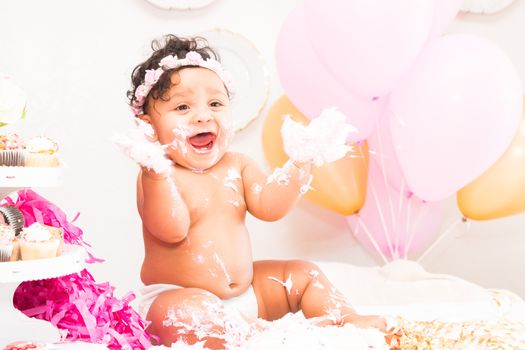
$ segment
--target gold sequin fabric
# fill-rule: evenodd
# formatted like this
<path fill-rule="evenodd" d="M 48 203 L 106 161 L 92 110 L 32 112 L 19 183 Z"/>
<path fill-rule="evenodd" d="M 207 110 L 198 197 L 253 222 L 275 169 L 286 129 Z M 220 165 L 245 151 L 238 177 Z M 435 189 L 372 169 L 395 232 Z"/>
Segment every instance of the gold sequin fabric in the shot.
<path fill-rule="evenodd" d="M 494 320 L 477 320 L 457 322 L 427 321 L 412 321 L 400 318 L 397 320 L 397 324 L 390 332 L 391 336 L 387 337 L 391 350 L 468 350 L 472 349 L 505 350 L 525 350 L 525 323 L 523 319 L 509 319 L 505 314 L 517 303 L 524 303 L 511 294 L 500 291 L 491 291 L 493 299 L 500 316 Z"/>

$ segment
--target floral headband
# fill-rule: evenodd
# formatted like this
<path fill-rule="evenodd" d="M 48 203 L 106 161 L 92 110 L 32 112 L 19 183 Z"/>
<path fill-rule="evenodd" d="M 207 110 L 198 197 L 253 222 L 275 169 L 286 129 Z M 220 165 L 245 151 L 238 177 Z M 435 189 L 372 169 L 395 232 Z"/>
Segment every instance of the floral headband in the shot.
<path fill-rule="evenodd" d="M 229 72 L 225 71 L 217 60 L 212 58 L 204 59 L 197 51 L 189 51 L 183 59 L 176 58 L 178 56 L 169 55 L 160 60 L 159 64 L 160 68 L 146 70 L 146 72 L 143 83 L 137 87 L 134 94 L 135 98 L 132 102 L 131 106 L 134 113 L 136 115 L 143 113 L 143 108 L 146 98 L 153 87 L 158 81 L 165 71 L 185 66 L 199 66 L 211 70 L 217 74 L 224 83 L 227 89 L 231 92 L 232 81 Z"/>

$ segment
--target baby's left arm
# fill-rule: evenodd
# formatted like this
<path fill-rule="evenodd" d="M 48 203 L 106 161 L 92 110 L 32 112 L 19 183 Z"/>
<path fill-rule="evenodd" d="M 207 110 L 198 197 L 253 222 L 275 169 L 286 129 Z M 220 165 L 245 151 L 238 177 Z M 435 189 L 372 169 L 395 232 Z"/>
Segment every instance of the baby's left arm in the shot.
<path fill-rule="evenodd" d="M 272 174 L 268 175 L 263 172 L 254 160 L 246 156 L 242 156 L 242 179 L 247 207 L 249 212 L 256 217 L 262 220 L 269 221 L 274 221 L 284 217 L 298 200 L 302 194 L 308 190 L 311 179 L 310 170 L 311 166 L 310 163 L 296 163 L 289 161 L 281 168 L 276 169 Z"/>
<path fill-rule="evenodd" d="M 266 176 L 252 160 L 246 157 L 243 162 L 242 175 L 245 191 L 245 199 L 250 213 L 263 220 L 272 221 L 282 218 L 291 208 L 302 194 L 308 191 L 312 177 L 310 173 L 312 163 L 318 166 L 340 159 L 352 148 L 346 144 L 348 133 L 357 131 L 354 127 L 346 123 L 346 117 L 334 108 L 322 110 L 321 115 L 306 125 L 293 121 L 289 116 L 285 118 L 281 131 L 284 149 L 290 159 L 282 168 L 277 168 L 270 176 Z"/>

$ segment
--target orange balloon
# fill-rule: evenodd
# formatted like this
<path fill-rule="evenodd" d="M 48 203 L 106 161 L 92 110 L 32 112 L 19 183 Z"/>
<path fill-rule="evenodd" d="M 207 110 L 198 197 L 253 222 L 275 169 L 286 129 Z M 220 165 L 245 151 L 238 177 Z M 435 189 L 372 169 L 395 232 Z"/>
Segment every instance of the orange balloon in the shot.
<path fill-rule="evenodd" d="M 368 147 L 366 142 L 362 142 L 359 146 L 355 146 L 345 157 L 334 162 L 325 164 L 320 167 L 312 167 L 313 180 L 311 185 L 312 189 L 306 193 L 305 198 L 322 207 L 343 215 L 351 215 L 358 211 L 363 205 L 365 200 L 368 169 Z M 309 120 L 296 108 L 286 96 L 281 96 L 272 106 L 269 111 L 263 127 L 263 149 L 268 163 L 274 168 L 283 166 L 289 158 L 284 151 L 280 130 L 284 120 L 284 115 L 290 115 L 293 120 L 308 124 Z"/>
<path fill-rule="evenodd" d="M 499 218 L 516 214 L 525 211 L 525 109 L 518 131 L 510 146 L 500 159 L 490 168 L 478 178 L 457 193 L 457 199 L 458 207 L 465 216 L 477 220 L 486 220 Z"/>

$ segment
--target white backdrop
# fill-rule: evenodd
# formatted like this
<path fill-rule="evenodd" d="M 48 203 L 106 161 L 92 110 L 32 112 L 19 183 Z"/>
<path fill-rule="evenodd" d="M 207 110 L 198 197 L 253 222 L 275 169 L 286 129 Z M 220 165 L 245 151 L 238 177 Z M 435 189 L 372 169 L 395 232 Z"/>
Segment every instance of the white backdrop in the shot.
<path fill-rule="evenodd" d="M 29 96 L 28 120 L 12 129 L 25 135 L 46 134 L 60 142 L 63 159 L 67 166 L 61 188 L 36 189 L 42 194 L 72 214 L 79 210 L 81 214 L 77 224 L 85 231 L 85 240 L 92 244 L 95 255 L 107 259 L 105 263 L 88 267 L 98 281 L 110 281 L 121 295 L 140 286 L 139 273 L 142 256 L 141 227 L 135 207 L 135 180 L 137 166 L 120 154 L 109 140 L 114 133 L 131 126 L 132 115 L 126 104 L 125 93 L 129 86 L 129 78 L 132 68 L 146 57 L 151 39 L 167 33 L 185 35 L 220 27 L 242 34 L 256 45 L 268 63 L 270 74 L 270 95 L 263 116 L 271 103 L 282 94 L 275 68 L 274 47 L 280 26 L 286 15 L 301 0 L 217 0 L 205 9 L 189 12 L 176 12 L 157 9 L 144 0 L 98 0 L 80 1 L 58 0 L 2 0 L 0 4 L 0 72 L 11 74 Z M 507 288 L 525 297 L 525 214 L 509 218 L 461 225 L 422 261 L 423 266 L 432 272 L 451 273 L 491 288 Z M 344 218 L 303 201 L 284 219 L 270 224 L 248 218 L 255 258 L 297 258 L 340 261 L 361 265 L 381 264 L 377 256 L 362 249 L 353 238 Z M 520 0 L 503 12 L 492 16 L 460 15 L 450 27 L 450 32 L 469 32 L 486 37 L 497 43 L 517 66 L 521 79 L 525 82 L 525 47 L 522 42 L 525 31 L 525 1 Z M 264 159 L 260 140 L 263 117 L 237 135 L 233 148 L 248 153 L 263 165 Z M 451 197 L 447 216 L 442 225 L 442 231 L 451 225 L 460 215 Z"/>

